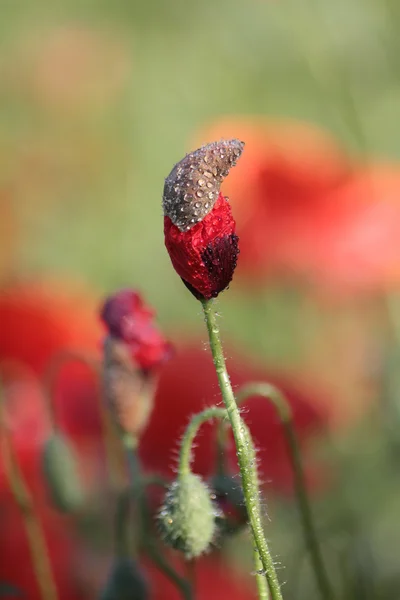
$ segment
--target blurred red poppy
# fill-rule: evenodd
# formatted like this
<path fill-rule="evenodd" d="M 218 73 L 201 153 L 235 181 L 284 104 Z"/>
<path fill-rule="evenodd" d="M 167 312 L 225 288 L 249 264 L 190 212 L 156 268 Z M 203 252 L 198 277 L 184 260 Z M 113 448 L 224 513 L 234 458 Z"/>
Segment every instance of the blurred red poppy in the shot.
<path fill-rule="evenodd" d="M 155 406 L 150 423 L 141 441 L 140 450 L 146 469 L 157 471 L 171 476 L 176 468 L 178 443 L 191 416 L 212 404 L 222 404 L 214 366 L 210 354 L 201 349 L 203 344 L 199 341 L 192 344 L 183 345 L 177 349 L 177 354 L 162 369 L 155 399 Z M 278 417 L 274 409 L 267 400 L 255 397 L 247 400 L 244 417 L 249 425 L 257 446 L 261 475 L 271 488 L 282 493 L 290 492 L 292 488 L 292 476 L 285 443 Z M 235 387 L 251 381 L 268 381 L 279 386 L 287 396 L 292 407 L 296 426 L 304 451 L 306 451 L 306 442 L 313 432 L 321 430 L 326 422 L 326 416 L 320 408 L 321 404 L 314 401 L 313 395 L 305 392 L 293 382 L 254 367 L 245 358 L 235 355 L 228 360 L 228 369 Z M 215 472 L 216 450 L 214 424 L 205 424 L 199 433 L 193 463 L 193 471 L 208 477 Z M 233 441 L 228 449 L 232 464 L 235 464 Z M 313 469 L 310 457 L 305 454 L 310 476 Z M 228 357 L 233 354 L 228 350 Z"/>
<path fill-rule="evenodd" d="M 10 361 L 32 370 L 37 376 L 42 376 L 50 361 L 64 352 L 75 351 L 79 354 L 99 356 L 101 329 L 97 316 L 98 302 L 94 296 L 76 286 L 49 281 L 45 283 L 31 283 L 17 284 L 0 290 L 0 362 Z M 57 382 L 54 400 L 58 418 L 66 431 L 75 437 L 98 434 L 101 428 L 98 410 L 98 398 L 95 373 L 87 366 L 71 360 L 61 369 Z"/>
<path fill-rule="evenodd" d="M 313 237 L 320 224 L 318 217 L 320 210 L 324 208 L 326 195 L 347 180 L 352 169 L 349 159 L 328 134 L 309 124 L 292 121 L 269 121 L 265 118 L 251 119 L 233 117 L 220 120 L 203 130 L 199 141 L 206 142 L 212 139 L 238 137 L 246 143 L 242 159 L 222 185 L 222 194 L 229 196 L 236 219 L 241 248 L 238 273 L 261 282 L 269 275 L 293 275 L 294 268 L 306 263 L 314 252 Z"/>
<path fill-rule="evenodd" d="M 2 378 L 5 394 L 5 420 L 9 433 L 14 455 L 34 504 L 36 514 L 44 536 L 51 568 L 60 600 L 81 600 L 89 598 L 75 578 L 75 562 L 78 548 L 71 534 L 71 527 L 67 518 L 59 516 L 50 506 L 40 466 L 41 447 L 49 434 L 49 425 L 40 388 L 34 378 L 26 370 L 8 365 L 3 368 Z M 0 553 L 2 557 L 0 564 L 0 581 L 4 581 L 17 588 L 30 600 L 42 600 L 42 594 L 35 570 L 23 516 L 10 489 L 9 480 L 2 457 L 0 461 Z"/>
<path fill-rule="evenodd" d="M 381 291 L 397 285 L 400 281 L 400 165 L 375 164 L 368 168 L 358 169 L 348 181 L 326 196 L 324 208 L 315 216 L 316 226 L 313 238 L 310 242 L 309 260 L 303 267 L 305 274 L 312 282 L 335 292 L 348 293 Z"/>

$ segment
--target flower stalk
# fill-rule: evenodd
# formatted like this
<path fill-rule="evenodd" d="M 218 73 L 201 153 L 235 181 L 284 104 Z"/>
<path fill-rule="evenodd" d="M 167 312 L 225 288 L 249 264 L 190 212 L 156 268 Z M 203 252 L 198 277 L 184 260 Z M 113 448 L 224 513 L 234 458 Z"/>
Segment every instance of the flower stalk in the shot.
<path fill-rule="evenodd" d="M 212 300 L 201 300 L 209 336 L 210 346 L 222 396 L 233 431 L 241 477 L 246 507 L 254 540 L 269 586 L 272 600 L 282 600 L 282 595 L 276 571 L 263 529 L 258 480 L 255 464 L 256 460 L 255 451 L 252 441 L 247 429 L 243 425 L 227 370 L 216 316 Z"/>
<path fill-rule="evenodd" d="M 190 473 L 191 450 L 194 440 L 199 429 L 203 423 L 214 418 L 221 420 L 221 425 L 224 426 L 227 419 L 227 410 L 214 406 L 204 410 L 193 417 L 185 431 L 182 441 L 180 449 L 178 472 L 181 477 Z M 256 579 L 259 600 L 270 600 L 268 584 L 263 566 L 258 549 L 255 546 L 253 555 L 254 561 L 254 572 Z M 248 435 L 251 436 L 246 426 L 242 420 L 241 427 L 244 427 Z"/>
<path fill-rule="evenodd" d="M 1 444 L 1 453 L 4 463 L 5 474 L 8 480 L 12 494 L 19 509 L 25 526 L 33 567 L 36 577 L 37 584 L 41 594 L 42 600 L 58 600 L 58 593 L 52 570 L 51 563 L 43 530 L 38 516 L 36 513 L 32 497 L 29 490 L 17 461 L 10 437 L 5 424 L 2 391 L 0 385 L 0 422 Z"/>
<path fill-rule="evenodd" d="M 287 445 L 294 478 L 294 486 L 306 545 L 309 551 L 318 589 L 323 600 L 330 600 L 334 597 L 323 559 L 307 492 L 304 473 L 299 445 L 293 423 L 293 417 L 290 405 L 280 390 L 268 383 L 251 383 L 242 387 L 236 394 L 236 400 L 239 406 L 248 398 L 252 396 L 260 396 L 271 402 L 277 410 Z"/>

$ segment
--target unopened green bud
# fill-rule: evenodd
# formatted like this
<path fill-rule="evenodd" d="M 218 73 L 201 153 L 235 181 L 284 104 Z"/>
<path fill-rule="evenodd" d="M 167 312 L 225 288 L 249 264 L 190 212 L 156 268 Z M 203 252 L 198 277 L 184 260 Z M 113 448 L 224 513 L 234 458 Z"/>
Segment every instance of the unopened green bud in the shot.
<path fill-rule="evenodd" d="M 139 566 L 136 562 L 128 558 L 117 558 L 114 564 L 105 587 L 100 596 L 100 600 L 147 600 L 149 596 L 147 583 Z"/>
<path fill-rule="evenodd" d="M 42 454 L 42 468 L 49 490 L 52 501 L 57 509 L 62 512 L 69 513 L 79 510 L 82 506 L 84 502 L 84 492 L 79 474 L 78 467 L 73 449 L 67 439 L 61 433 L 54 433 L 46 442 Z"/>
<path fill-rule="evenodd" d="M 218 510 L 212 499 L 212 493 L 206 484 L 200 477 L 191 473 L 180 476 L 170 487 L 167 492 L 163 506 L 158 516 L 160 532 L 165 542 L 174 548 L 183 552 L 188 559 L 196 557 L 207 551 L 214 538 L 216 531 L 215 519 L 218 514 Z"/>

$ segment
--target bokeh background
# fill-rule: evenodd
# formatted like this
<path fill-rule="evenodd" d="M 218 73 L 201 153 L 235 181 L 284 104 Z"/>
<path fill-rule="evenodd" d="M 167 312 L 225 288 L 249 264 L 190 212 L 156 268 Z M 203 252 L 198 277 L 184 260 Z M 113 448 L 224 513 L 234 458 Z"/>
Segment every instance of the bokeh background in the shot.
<path fill-rule="evenodd" d="M 338 598 L 400 598 L 399 564 L 400 520 L 398 365 L 400 338 L 400 74 L 399 47 L 400 9 L 395 0 L 253 0 L 110 2 L 36 0 L 31 4 L 5 1 L 0 5 L 0 349 L 13 438 L 44 519 L 55 563 L 69 566 L 60 575 L 60 599 L 96 598 L 112 555 L 108 528 L 99 541 L 87 523 L 69 539 L 70 523 L 57 519 L 47 502 L 37 470 L 37 454 L 47 431 L 41 413 L 38 387 L 50 358 L 66 348 L 100 355 L 102 332 L 97 315 L 104 297 L 120 287 L 135 287 L 157 311 L 159 325 L 176 348 L 176 355 L 161 373 L 154 417 L 143 439 L 144 464 L 165 472 L 189 415 L 218 399 L 218 390 L 206 351 L 204 325 L 199 306 L 174 273 L 164 246 L 161 201 L 164 179 L 186 151 L 221 137 L 238 137 L 246 142 L 245 154 L 222 188 L 231 200 L 241 240 L 241 254 L 234 280 L 219 302 L 220 319 L 235 386 L 249 379 L 268 379 L 281 385 L 291 401 L 304 451 L 310 491 L 329 572 Z M 286 598 L 318 598 L 304 551 L 287 456 L 275 414 L 254 398 L 246 416 L 258 441 L 266 502 L 266 523 Z M 80 461 L 94 491 L 105 485 L 93 377 L 76 365 L 59 380 L 58 400 L 62 422 L 85 458 Z M 238 534 L 199 567 L 199 598 L 255 598 L 246 534 Z M 0 478 L 4 548 L 10 549 L 0 580 L 21 587 L 30 599 L 41 598 L 32 572 L 14 568 L 30 553 L 3 473 Z M 197 469 L 207 476 L 212 472 L 212 431 L 207 429 L 199 441 Z M 175 598 L 167 592 L 149 566 L 154 585 L 151 598 Z M 240 575 L 245 589 L 225 587 Z M 109 507 L 94 501 L 96 516 Z M 82 569 L 70 566 L 77 555 Z"/>

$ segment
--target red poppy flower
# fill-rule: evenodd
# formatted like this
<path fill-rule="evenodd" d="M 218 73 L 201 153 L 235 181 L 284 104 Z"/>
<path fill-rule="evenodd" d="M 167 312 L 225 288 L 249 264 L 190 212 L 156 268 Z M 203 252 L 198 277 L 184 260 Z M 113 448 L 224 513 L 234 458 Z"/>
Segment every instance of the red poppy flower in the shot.
<path fill-rule="evenodd" d="M 146 468 L 172 476 L 176 467 L 178 443 L 192 415 L 209 405 L 222 402 L 211 356 L 202 350 L 200 342 L 195 345 L 185 345 L 178 349 L 175 357 L 162 369 L 156 394 L 154 411 L 148 427 L 141 440 L 140 451 Z M 285 492 L 291 490 L 292 478 L 286 447 L 278 417 L 272 405 L 262 398 L 252 398 L 247 401 L 244 416 L 250 427 L 259 451 L 261 473 L 276 491 Z M 273 376 L 252 366 L 242 357 L 236 355 L 228 361 L 228 367 L 234 387 L 253 381 L 269 381 L 278 385 L 286 394 L 293 409 L 294 419 L 300 439 L 305 451 L 307 439 L 313 431 L 322 429 L 327 418 L 313 398 L 298 387 L 281 377 Z M 194 454 L 193 471 L 207 477 L 215 472 L 216 451 L 215 438 L 215 425 L 206 423 L 201 429 Z M 235 465 L 233 442 L 228 450 Z M 306 455 L 308 465 L 312 471 L 310 457 Z M 233 354 L 229 350 L 228 357 Z"/>
<path fill-rule="evenodd" d="M 229 285 L 236 267 L 238 254 L 238 238 L 235 231 L 236 225 L 232 215 L 229 203 L 220 193 L 221 183 L 240 156 L 243 149 L 243 143 L 233 139 L 208 144 L 185 156 L 173 169 L 165 182 L 163 198 L 165 244 L 176 272 L 197 299 L 208 299 L 215 297 Z"/>
<path fill-rule="evenodd" d="M 144 303 L 140 295 L 135 290 L 125 289 L 111 296 L 106 300 L 101 311 L 101 319 L 109 334 L 113 337 L 124 342 L 128 346 L 132 359 L 144 371 L 156 369 L 171 355 L 172 347 L 166 340 L 154 323 L 155 312 Z"/>
<path fill-rule="evenodd" d="M 0 363 L 11 361 L 31 370 L 37 375 L 42 376 L 49 362 L 62 353 L 75 350 L 78 354 L 89 354 L 97 358 L 101 331 L 97 316 L 98 299 L 75 286 L 71 286 L 54 282 L 19 284 L 0 290 Z M 98 399 L 96 377 L 89 367 L 71 359 L 61 370 L 57 382 L 54 400 L 57 416 L 65 430 L 76 438 L 98 433 L 101 429 L 98 411 Z"/>
<path fill-rule="evenodd" d="M 306 264 L 315 253 L 313 245 L 314 234 L 320 225 L 318 216 L 325 203 L 325 196 L 344 182 L 352 171 L 349 160 L 328 134 L 324 133 L 314 126 L 292 121 L 272 122 L 262 118 L 250 119 L 239 118 L 224 118 L 202 131 L 201 139 L 236 136 L 245 141 L 246 149 L 238 165 L 222 185 L 222 192 L 230 198 L 237 223 L 239 237 L 241 241 L 241 257 L 238 273 L 250 277 L 255 281 L 262 281 L 265 276 L 291 274 L 301 264 Z"/>
<path fill-rule="evenodd" d="M 358 169 L 354 176 L 327 196 L 325 200 L 324 210 L 317 216 L 319 225 L 315 231 L 308 264 L 303 265 L 306 276 L 314 283 L 336 293 L 354 293 L 384 290 L 397 285 L 400 281 L 400 165 L 373 165 L 368 168 Z"/>

